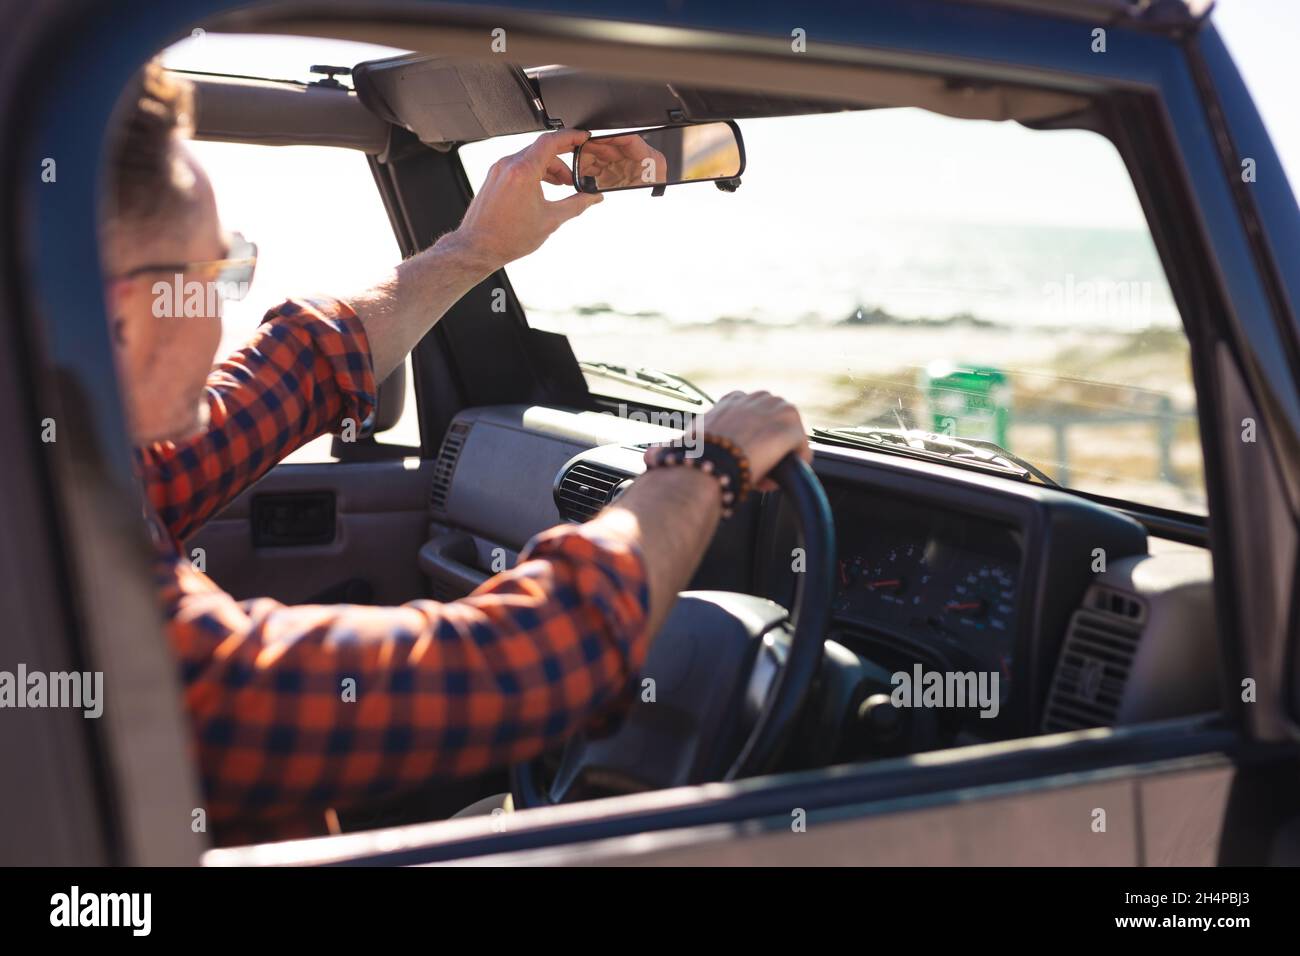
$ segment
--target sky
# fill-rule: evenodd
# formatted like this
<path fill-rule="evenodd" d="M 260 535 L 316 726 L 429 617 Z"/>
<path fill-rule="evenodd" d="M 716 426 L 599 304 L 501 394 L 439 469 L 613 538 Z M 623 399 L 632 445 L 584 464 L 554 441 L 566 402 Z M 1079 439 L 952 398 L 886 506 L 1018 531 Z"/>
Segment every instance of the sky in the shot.
<path fill-rule="evenodd" d="M 1300 111 L 1295 100 L 1300 89 L 1300 60 L 1295 47 L 1300 41 L 1300 0 L 1217 0 L 1212 20 L 1222 35 L 1246 81 L 1293 184 L 1300 180 Z M 237 37 L 215 36 L 183 41 L 165 54 L 169 66 L 296 79 L 306 78 L 310 64 L 322 62 L 352 63 L 394 52 L 382 47 L 336 41 L 279 37 Z"/>
<path fill-rule="evenodd" d="M 914 318 L 972 313 L 1013 327 L 1054 318 L 1061 328 L 1177 326 L 1178 320 L 1127 173 L 1109 141 L 1084 131 L 1030 131 L 1015 124 L 959 121 L 912 109 L 742 122 L 750 161 L 740 192 L 728 195 L 703 185 L 683 186 L 656 200 L 639 191 L 619 194 L 560 230 L 539 252 L 509 266 L 510 276 L 535 326 L 567 333 L 578 357 L 657 364 L 643 349 L 658 337 L 637 328 L 636 313 L 657 312 L 676 322 L 736 317 L 776 324 L 822 320 L 834 322 L 862 307 Z M 246 301 L 227 304 L 223 353 L 242 344 L 267 309 L 288 295 L 324 293 L 346 297 L 384 277 L 400 255 L 362 155 L 351 150 L 200 143 L 193 146 L 212 177 L 223 222 L 259 244 L 258 273 Z M 1294 189 L 1300 182 L 1300 57 L 1300 0 L 1220 0 L 1214 18 L 1264 120 Z M 306 81 L 311 63 L 349 65 L 402 52 L 368 45 L 310 38 L 206 35 L 201 32 L 164 53 L 167 66 Z M 1082 314 L 1072 307 L 1045 317 L 1045 295 L 1077 277 L 1087 282 L 1102 279 L 1154 291 L 1125 301 L 1143 306 L 1120 314 Z M 492 160 L 533 138 L 471 145 L 461 153 L 475 186 Z M 413 440 L 417 426 L 409 393 L 402 439 Z M 592 314 L 598 303 L 612 304 L 616 315 Z M 844 354 L 845 368 L 852 373 L 860 356 Z M 566 190 L 547 187 L 550 199 Z"/>
<path fill-rule="evenodd" d="M 1294 192 L 1300 189 L 1300 61 L 1296 47 L 1300 42 L 1300 0 L 1219 0 L 1212 15 L 1213 21 L 1233 57 L 1262 116 Z"/>
<path fill-rule="evenodd" d="M 751 159 L 742 192 L 733 197 L 694 185 L 647 204 L 641 192 L 610 196 L 602 208 L 566 227 L 536 256 L 510 269 L 527 304 L 531 290 L 546 293 L 547 257 L 583 258 L 590 300 L 609 300 L 613 288 L 625 272 L 625 248 L 609 237 L 632 236 L 649 249 L 678 251 L 678 299 L 692 299 L 701 310 L 725 308 L 707 268 L 713 248 L 733 261 L 755 261 L 766 222 L 801 222 L 809 239 L 835 250 L 851 242 L 869 250 L 872 262 L 887 262 L 891 249 L 870 247 L 872 226 L 893 221 L 1146 230 L 1139 206 L 1115 151 L 1098 136 L 1082 131 L 1034 132 L 1012 124 L 957 121 L 916 110 L 891 110 L 743 123 Z M 229 343 L 242 339 L 267 306 L 285 295 L 314 291 L 344 295 L 374 282 L 395 260 L 398 252 L 359 155 L 343 150 L 247 147 L 231 144 L 196 144 L 201 158 L 213 177 L 224 221 L 260 245 L 259 273 L 248 300 L 228 307 Z M 1255 99 L 1293 184 L 1300 181 L 1300 71 L 1293 44 L 1300 40 L 1300 0 L 1221 0 L 1213 16 Z M 175 67 L 305 80 L 312 63 L 348 64 L 401 52 L 363 44 L 307 38 L 207 35 L 200 33 L 166 51 L 165 62 Z M 916 263 L 908 262 L 871 280 L 901 293 L 874 303 L 920 314 L 964 309 L 951 294 L 929 301 L 914 295 Z M 852 159 L 846 170 L 855 186 L 844 215 L 835 215 L 847 174 L 801 177 L 797 198 L 791 195 L 790 178 L 824 147 Z M 470 146 L 463 152 L 471 181 L 477 183 L 490 160 L 532 138 Z M 795 317 L 809 295 L 786 282 L 787 297 L 760 292 L 774 310 Z M 835 276 L 818 286 L 828 311 L 852 305 L 853 288 L 829 289 Z M 977 313 L 982 301 L 1010 303 L 1006 287 L 973 290 L 969 303 Z M 731 218 L 729 234 L 712 237 L 721 209 Z M 844 260 L 837 268 L 861 270 L 860 260 Z M 650 307 L 673 310 L 663 295 Z"/>

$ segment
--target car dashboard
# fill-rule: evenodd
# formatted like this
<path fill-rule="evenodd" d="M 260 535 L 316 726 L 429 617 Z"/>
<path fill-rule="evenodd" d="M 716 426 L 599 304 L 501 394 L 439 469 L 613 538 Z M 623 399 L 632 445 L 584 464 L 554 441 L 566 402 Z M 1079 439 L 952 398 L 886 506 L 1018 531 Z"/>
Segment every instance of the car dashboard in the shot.
<path fill-rule="evenodd" d="M 1210 563 L 1205 549 L 1151 539 L 1141 524 L 1119 511 L 1062 490 L 864 449 L 814 444 L 815 468 L 831 504 L 837 543 L 836 584 L 822 670 L 790 753 L 790 766 L 818 766 L 1048 732 L 1111 725 L 1218 708 Z M 677 434 L 668 428 L 600 413 L 529 406 L 497 406 L 461 412 L 448 432 L 435 469 L 430 539 L 420 556 L 435 598 L 455 598 L 483 579 L 501 551 L 512 561 L 529 537 L 561 521 L 587 521 L 643 471 L 643 447 Z M 691 587 L 749 592 L 793 608 L 801 568 L 796 527 L 779 492 L 755 497 L 719 526 Z M 928 706 L 923 685 L 964 675 L 972 698 L 962 706 Z"/>
<path fill-rule="evenodd" d="M 840 756 L 915 751 L 948 744 L 1026 736 L 1041 726 L 1063 639 L 1098 566 L 1147 554 L 1147 532 L 1130 517 L 1065 492 L 941 466 L 850 449 L 818 446 L 816 465 L 835 518 L 838 560 L 831 640 L 886 671 L 889 680 L 850 692 L 842 706 L 855 713 L 843 730 L 847 740 Z M 956 708 L 950 700 L 933 715 L 907 714 L 905 733 L 875 734 L 874 718 L 857 712 L 864 693 L 894 695 L 902 674 L 909 675 L 908 687 L 937 675 L 962 674 L 978 682 L 980 700 Z M 798 575 L 788 567 L 795 531 L 780 501 L 774 501 L 761 542 L 766 561 L 764 593 L 789 607 Z M 907 705 L 906 688 L 893 702 Z"/>
<path fill-rule="evenodd" d="M 922 649 L 949 668 L 997 673 L 1003 696 L 1009 691 L 1015 654 L 1014 644 L 1020 599 L 1023 536 L 1015 526 L 941 510 L 932 505 L 895 498 L 863 496 L 853 485 L 834 483 L 826 487 L 836 523 L 838 549 L 833 617 L 846 627 L 868 628 Z"/>

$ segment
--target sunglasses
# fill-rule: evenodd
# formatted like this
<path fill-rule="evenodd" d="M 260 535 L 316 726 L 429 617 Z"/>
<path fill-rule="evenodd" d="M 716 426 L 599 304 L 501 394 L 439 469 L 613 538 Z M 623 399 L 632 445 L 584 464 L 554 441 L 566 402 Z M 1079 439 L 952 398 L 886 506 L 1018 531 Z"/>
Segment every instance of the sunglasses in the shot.
<path fill-rule="evenodd" d="M 231 232 L 227 238 L 228 254 L 224 259 L 195 261 L 186 263 L 171 263 L 149 264 L 133 268 L 115 278 L 126 280 L 143 274 L 157 272 L 176 273 L 198 272 L 215 273 L 215 280 L 225 299 L 237 300 L 243 297 L 252 282 L 257 261 L 257 246 L 238 232 Z"/>

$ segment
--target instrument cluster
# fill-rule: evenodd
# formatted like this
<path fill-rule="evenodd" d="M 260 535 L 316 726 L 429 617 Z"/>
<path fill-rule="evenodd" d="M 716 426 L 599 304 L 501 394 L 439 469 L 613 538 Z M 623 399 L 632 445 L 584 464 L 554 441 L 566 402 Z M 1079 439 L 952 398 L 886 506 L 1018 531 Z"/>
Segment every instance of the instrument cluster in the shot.
<path fill-rule="evenodd" d="M 831 494 L 839 547 L 834 614 L 839 621 L 861 625 L 924 645 L 958 668 L 999 672 L 1004 695 L 1011 679 L 1018 598 L 1021 535 L 1014 529 L 965 514 L 948 512 L 898 499 L 863 499 L 849 490 Z"/>

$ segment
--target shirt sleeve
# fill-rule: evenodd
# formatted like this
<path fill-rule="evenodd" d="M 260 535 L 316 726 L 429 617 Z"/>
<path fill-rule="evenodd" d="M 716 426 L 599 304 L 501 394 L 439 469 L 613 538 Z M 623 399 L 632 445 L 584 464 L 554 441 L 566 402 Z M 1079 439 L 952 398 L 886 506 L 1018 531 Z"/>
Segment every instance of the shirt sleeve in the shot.
<path fill-rule="evenodd" d="M 183 440 L 160 442 L 138 449 L 137 455 L 148 500 L 174 540 L 184 540 L 288 454 L 319 435 L 338 430 L 349 418 L 358 431 L 374 409 L 376 391 L 369 343 L 362 323 L 349 306 L 334 299 L 294 299 L 270 310 L 250 342 L 214 368 L 204 388 L 208 423 L 200 432 Z"/>
<path fill-rule="evenodd" d="M 186 708 L 191 721 L 210 820 L 217 826 L 272 823 L 391 794 L 442 778 L 463 777 L 528 759 L 620 708 L 647 652 L 648 589 L 643 559 L 635 544 L 588 527 L 563 526 L 530 541 L 515 569 L 496 575 L 465 599 L 446 604 L 421 599 L 398 607 L 286 606 L 270 599 L 237 602 L 186 562 L 160 557 L 160 589 L 173 645 L 180 659 Z"/>

